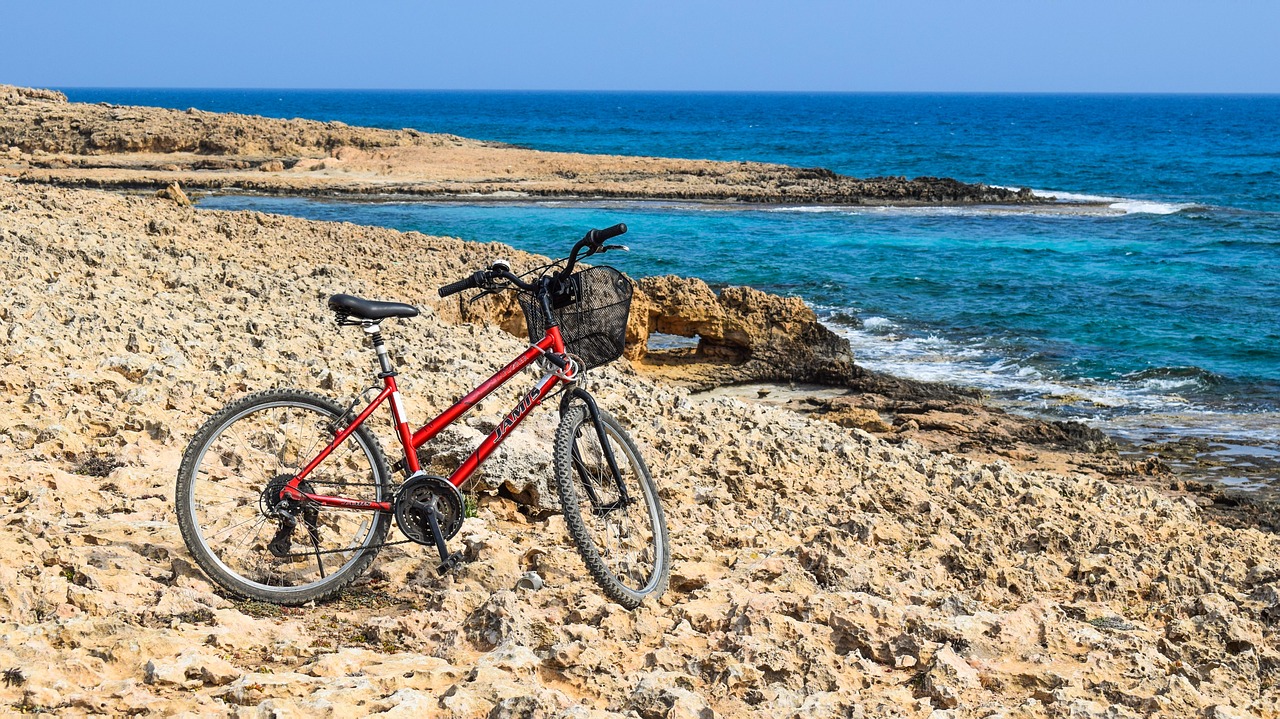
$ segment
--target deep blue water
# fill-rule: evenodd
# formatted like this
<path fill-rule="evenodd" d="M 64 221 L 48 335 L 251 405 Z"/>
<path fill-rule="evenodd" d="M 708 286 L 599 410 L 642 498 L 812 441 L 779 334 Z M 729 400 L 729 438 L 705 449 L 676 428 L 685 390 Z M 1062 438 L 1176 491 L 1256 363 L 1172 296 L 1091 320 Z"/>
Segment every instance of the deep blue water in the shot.
<path fill-rule="evenodd" d="M 859 175 L 934 175 L 1108 199 L 1086 212 L 1011 212 L 989 208 L 893 209 L 780 208 L 729 209 L 657 203 L 383 204 L 230 197 L 207 198 L 202 206 L 255 209 L 505 242 L 547 255 L 562 251 L 587 228 L 626 221 L 633 253 L 615 262 L 634 275 L 676 273 L 804 296 L 848 335 L 865 363 L 902 374 L 977 385 L 1026 410 L 1097 419 L 1107 423 L 1280 438 L 1274 420 L 1280 405 L 1280 96 L 905 95 L 69 90 L 70 99 L 251 113 L 450 133 L 553 150 L 777 161 Z"/>

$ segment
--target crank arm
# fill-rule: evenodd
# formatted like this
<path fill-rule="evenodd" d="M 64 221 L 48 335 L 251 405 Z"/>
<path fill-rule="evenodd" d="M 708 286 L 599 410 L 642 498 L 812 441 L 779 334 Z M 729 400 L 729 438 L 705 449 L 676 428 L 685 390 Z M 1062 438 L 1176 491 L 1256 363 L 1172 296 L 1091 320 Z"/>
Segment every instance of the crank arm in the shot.
<path fill-rule="evenodd" d="M 462 564 L 463 556 L 460 552 L 449 553 L 440 527 L 436 508 L 434 504 L 425 505 L 426 517 L 442 562 L 437 567 L 437 573 L 442 575 Z"/>

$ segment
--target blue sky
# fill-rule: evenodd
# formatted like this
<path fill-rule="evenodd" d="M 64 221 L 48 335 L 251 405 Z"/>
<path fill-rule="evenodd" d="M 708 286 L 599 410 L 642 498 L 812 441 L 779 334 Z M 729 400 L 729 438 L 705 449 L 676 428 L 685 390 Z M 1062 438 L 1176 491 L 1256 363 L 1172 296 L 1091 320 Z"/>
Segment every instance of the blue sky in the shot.
<path fill-rule="evenodd" d="M 35 86 L 659 90 L 1167 92 L 1280 92 L 1280 2 L 1256 0 L 1189 1 L 1085 0 L 817 2 L 698 1 L 608 2 L 505 1 L 403 2 L 362 1 L 87 2 L 51 1 L 6 3 L 3 12 L 5 41 L 0 46 L 0 82 Z"/>

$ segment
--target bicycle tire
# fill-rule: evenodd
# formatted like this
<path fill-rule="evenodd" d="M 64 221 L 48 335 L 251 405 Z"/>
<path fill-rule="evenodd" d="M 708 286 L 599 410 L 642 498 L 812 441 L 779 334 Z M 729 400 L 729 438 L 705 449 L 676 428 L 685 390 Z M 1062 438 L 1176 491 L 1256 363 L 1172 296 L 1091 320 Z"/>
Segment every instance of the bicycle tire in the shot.
<path fill-rule="evenodd" d="M 633 501 L 631 505 L 609 509 L 611 498 L 615 504 L 620 495 L 616 486 L 609 487 L 606 481 L 615 480 L 601 452 L 599 437 L 587 409 L 579 404 L 566 410 L 557 430 L 554 446 L 554 471 L 566 525 L 589 571 L 606 596 L 628 609 L 635 609 L 647 599 L 656 599 L 664 593 L 669 583 L 670 549 L 667 528 L 656 485 L 634 442 L 618 422 L 603 409 L 599 412 L 627 492 Z M 575 449 L 582 462 L 574 463 Z M 643 568 L 644 577 L 639 577 L 638 568 Z"/>
<path fill-rule="evenodd" d="M 277 604 L 294 605 L 330 598 L 366 572 L 390 529 L 390 516 L 376 511 L 352 512 L 311 505 L 298 514 L 304 514 L 293 531 L 285 534 L 278 521 L 264 514 L 262 499 L 268 484 L 295 476 L 301 464 L 315 455 L 346 424 L 344 408 L 313 392 L 281 388 L 250 394 L 228 405 L 206 421 L 188 444 L 179 470 L 175 494 L 178 523 L 186 546 L 202 570 L 219 586 L 235 595 Z M 340 484 L 346 497 L 354 486 L 359 497 L 387 501 L 392 497 L 390 474 L 381 446 L 367 427 L 360 426 L 308 477 L 317 487 Z M 290 551 L 284 558 L 269 552 L 262 533 L 268 525 L 291 540 L 301 534 L 304 542 L 297 552 L 314 551 L 318 580 L 287 584 L 296 571 L 285 564 L 298 561 Z M 316 437 L 302 450 L 302 441 L 292 437 L 288 411 L 282 413 L 286 420 L 277 427 L 267 412 L 277 408 L 296 411 L 297 434 L 304 435 L 313 418 Z M 245 535 L 234 550 L 216 551 L 210 541 L 220 533 L 228 533 L 228 540 Z M 253 461 L 275 456 L 280 466 L 260 468 L 244 458 L 248 454 Z M 324 563 L 326 555 L 344 560 L 336 570 L 326 573 Z M 341 537 L 352 526 L 357 541 L 349 542 Z M 213 491 L 222 491 L 217 502 L 206 504 Z M 218 522 L 228 522 L 227 526 L 211 534 Z M 293 461 L 287 459 L 291 446 L 297 448 Z M 340 474 L 348 466 L 353 474 Z M 244 441 L 244 432 L 254 432 Z"/>

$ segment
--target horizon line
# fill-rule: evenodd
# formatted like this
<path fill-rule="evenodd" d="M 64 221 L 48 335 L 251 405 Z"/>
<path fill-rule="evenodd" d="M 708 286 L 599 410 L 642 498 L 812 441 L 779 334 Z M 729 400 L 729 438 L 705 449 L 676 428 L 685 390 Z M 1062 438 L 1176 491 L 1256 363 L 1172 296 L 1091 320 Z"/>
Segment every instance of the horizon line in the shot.
<path fill-rule="evenodd" d="M 553 88 L 522 89 L 518 88 L 430 88 L 396 87 L 359 88 L 353 87 L 309 87 L 164 86 L 99 85 L 18 85 L 16 86 L 57 90 L 123 90 L 299 92 L 421 92 L 540 93 L 671 94 L 770 94 L 841 95 L 1028 95 L 1157 96 L 1280 96 L 1280 91 L 1207 91 L 1187 90 L 1165 91 L 1121 90 L 806 90 L 678 89 L 575 89 Z"/>

